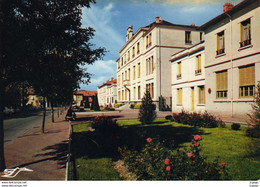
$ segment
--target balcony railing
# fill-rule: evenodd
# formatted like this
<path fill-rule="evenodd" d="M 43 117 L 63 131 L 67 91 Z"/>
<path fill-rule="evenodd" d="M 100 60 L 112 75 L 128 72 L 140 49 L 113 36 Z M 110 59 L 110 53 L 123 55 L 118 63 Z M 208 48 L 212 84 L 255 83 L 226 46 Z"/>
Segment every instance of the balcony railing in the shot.
<path fill-rule="evenodd" d="M 179 73 L 176 77 L 178 78 L 176 79 L 181 79 L 182 75 L 180 74 Z"/>
<path fill-rule="evenodd" d="M 240 41 L 240 46 L 241 48 L 246 46 L 251 45 L 251 39 L 246 39 L 248 40 L 245 40 L 241 42 Z"/>
<path fill-rule="evenodd" d="M 199 70 L 195 70 L 195 75 L 201 75 L 201 69 L 197 69 Z"/>
<path fill-rule="evenodd" d="M 216 55 L 219 55 L 225 53 L 225 49 L 223 48 L 221 49 L 220 49 L 216 51 Z"/>

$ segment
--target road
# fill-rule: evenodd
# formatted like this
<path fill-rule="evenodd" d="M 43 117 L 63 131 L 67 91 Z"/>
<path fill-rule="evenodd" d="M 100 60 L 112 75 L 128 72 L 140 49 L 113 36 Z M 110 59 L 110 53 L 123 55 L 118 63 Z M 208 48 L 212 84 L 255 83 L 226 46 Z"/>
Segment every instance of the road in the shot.
<path fill-rule="evenodd" d="M 4 145 L 6 145 L 11 142 L 23 135 L 34 128 L 41 126 L 42 123 L 43 113 L 41 110 L 40 112 L 36 112 L 31 114 L 24 115 L 23 117 L 15 117 L 11 119 L 8 119 L 4 120 Z M 46 122 L 49 122 L 51 119 L 50 111 L 48 110 L 47 109 Z"/>

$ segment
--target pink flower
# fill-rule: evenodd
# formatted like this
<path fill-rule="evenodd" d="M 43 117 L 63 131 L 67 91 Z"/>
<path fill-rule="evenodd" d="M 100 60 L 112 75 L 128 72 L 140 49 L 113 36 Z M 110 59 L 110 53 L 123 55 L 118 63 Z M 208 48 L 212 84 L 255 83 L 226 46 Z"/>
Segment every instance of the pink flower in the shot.
<path fill-rule="evenodd" d="M 170 165 L 169 167 L 168 165 L 166 168 L 166 171 L 168 171 L 168 173 L 171 169 Z"/>
<path fill-rule="evenodd" d="M 199 135 L 195 135 L 194 138 L 195 141 L 197 141 L 201 140 L 201 136 Z"/>
<path fill-rule="evenodd" d="M 222 167 L 226 165 L 226 163 L 225 162 L 221 162 L 220 164 Z"/>
<path fill-rule="evenodd" d="M 146 140 L 148 143 L 152 142 L 152 139 L 151 138 L 147 138 Z"/>
<path fill-rule="evenodd" d="M 168 159 L 165 159 L 164 163 L 166 164 L 164 165 L 169 165 L 170 163 L 170 159 L 166 158 Z"/>

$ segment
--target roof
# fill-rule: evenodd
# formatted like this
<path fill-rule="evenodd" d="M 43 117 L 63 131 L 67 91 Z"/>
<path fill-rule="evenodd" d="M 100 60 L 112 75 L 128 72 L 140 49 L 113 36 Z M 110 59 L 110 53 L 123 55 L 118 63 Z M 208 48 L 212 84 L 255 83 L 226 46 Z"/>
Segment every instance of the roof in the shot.
<path fill-rule="evenodd" d="M 244 0 L 235 6 L 230 10 L 226 12 L 224 12 L 218 16 L 212 19 L 204 24 L 200 27 L 199 28 L 199 29 L 204 30 L 212 26 L 222 20 L 229 17 L 228 15 L 231 15 L 241 10 L 247 6 L 255 2 L 260 1 L 260 0 Z"/>
<path fill-rule="evenodd" d="M 117 79 L 110 78 L 112 79 L 110 80 L 109 80 L 105 83 L 104 83 L 100 86 L 97 87 L 100 88 L 107 85 L 108 86 L 113 84 L 117 84 Z"/>
<path fill-rule="evenodd" d="M 82 91 L 77 91 L 73 93 L 77 95 L 82 95 L 86 97 L 87 96 L 93 96 L 97 95 L 97 91 L 90 91 L 80 90 Z"/>

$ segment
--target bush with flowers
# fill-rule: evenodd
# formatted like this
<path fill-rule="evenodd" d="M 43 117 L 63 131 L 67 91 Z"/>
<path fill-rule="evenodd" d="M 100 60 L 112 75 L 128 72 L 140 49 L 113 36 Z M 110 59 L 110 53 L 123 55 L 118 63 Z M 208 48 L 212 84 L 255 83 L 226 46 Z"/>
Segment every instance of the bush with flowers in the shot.
<path fill-rule="evenodd" d="M 209 114 L 206 110 L 203 114 L 194 112 L 190 113 L 183 110 L 181 112 L 177 113 L 173 113 L 173 119 L 178 123 L 187 124 L 196 127 L 214 128 L 219 126 L 221 127 L 225 127 L 225 126 L 224 122 L 220 119 L 218 119 L 213 115 Z"/>
<path fill-rule="evenodd" d="M 206 158 L 200 155 L 200 145 L 201 135 L 195 135 L 190 144 L 190 148 L 185 150 L 178 150 L 174 151 L 164 147 L 162 143 L 158 142 L 151 138 L 147 138 L 147 143 L 143 149 L 139 152 L 135 151 L 131 151 L 121 150 L 124 160 L 128 167 L 130 171 L 136 174 L 138 180 L 229 180 L 230 178 L 227 171 L 226 165 L 227 164 L 223 162 L 219 163 L 217 159 L 214 162 L 210 163 L 206 161 Z"/>

